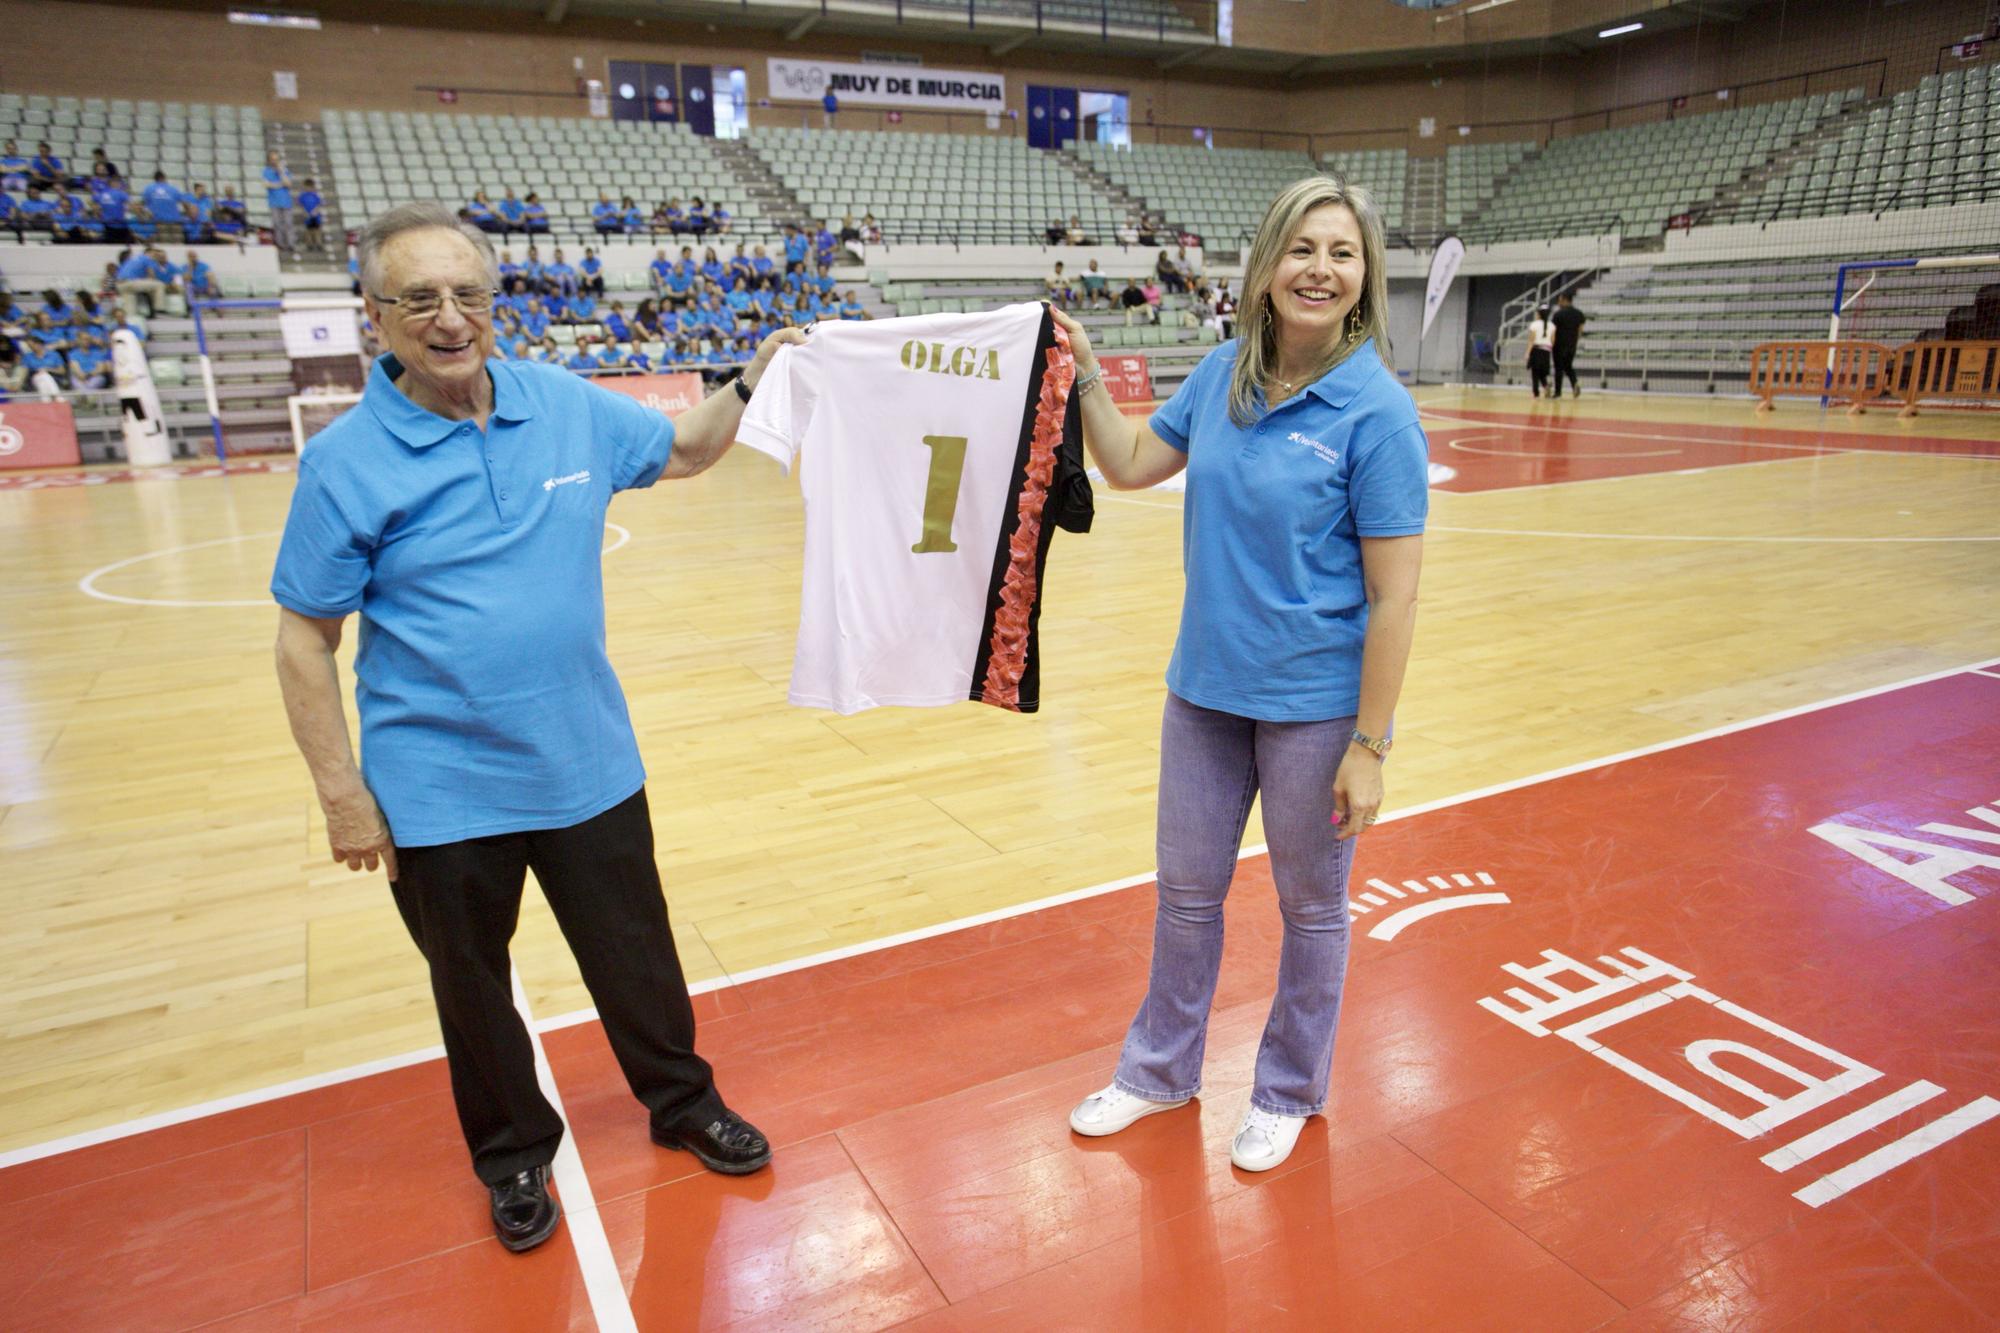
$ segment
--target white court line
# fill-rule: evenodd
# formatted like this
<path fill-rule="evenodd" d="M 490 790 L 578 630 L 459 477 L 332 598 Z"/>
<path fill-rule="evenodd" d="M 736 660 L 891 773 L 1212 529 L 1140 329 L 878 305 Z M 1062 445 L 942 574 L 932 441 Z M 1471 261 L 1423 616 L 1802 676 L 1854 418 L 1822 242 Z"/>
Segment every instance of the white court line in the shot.
<path fill-rule="evenodd" d="M 565 1127 L 552 1168 L 574 1251 L 585 1282 L 585 1287 L 597 1328 L 603 1333 L 637 1333 L 636 1321 L 576 1145 L 576 1136 L 570 1126 L 518 969 L 510 969 L 514 1004 L 530 1034 L 538 1084 Z"/>
<path fill-rule="evenodd" d="M 1971 673 L 1994 679 L 2000 679 L 2000 671 L 1977 670 Z"/>
<path fill-rule="evenodd" d="M 1824 443 L 1807 445 L 1780 442 L 1714 438 L 1694 435 L 1612 430 L 1553 422 L 1522 420 L 1507 422 L 1479 421 L 1420 408 L 1420 415 L 1447 424 L 1490 429 L 1541 430 L 1632 439 L 1745 447 L 1816 454 L 1842 454 L 1853 453 L 1924 457 L 1959 458 L 2000 462 L 2000 455 L 1943 452 Z M 1773 426 L 1760 429 L 1804 429 Z M 1930 439 L 1951 437 L 1924 437 Z"/>
<path fill-rule="evenodd" d="M 1816 1208 L 1842 1196 L 1857 1187 L 2000 1115 L 2000 1100 L 1984 1096 L 1830 1174 L 1795 1192 L 1794 1197 Z"/>
<path fill-rule="evenodd" d="M 214 600 L 183 600 L 133 597 L 107 592 L 95 586 L 99 579 L 126 567 L 163 557 L 212 547 L 281 536 L 280 531 L 242 534 L 146 552 L 101 566 L 82 577 L 77 586 L 85 595 L 107 602 L 127 605 L 172 608 L 270 608 L 277 605 L 271 598 Z M 608 555 L 631 541 L 632 533 L 621 525 L 607 520 L 605 527 L 618 533 L 617 539 L 603 549 L 602 554 Z"/>
<path fill-rule="evenodd" d="M 2000 668 L 2000 656 L 1938 670 L 1596 758 L 1389 811 L 1378 822 L 1384 824 L 1518 790 L 1967 673 L 1992 674 L 1986 668 Z M 441 1057 L 441 1046 L 432 1047 L 89 1131 L 0 1154 L 0 1169 L 135 1134 Z M 695 983 L 689 986 L 690 995 L 711 992 L 944 935 L 1153 882 L 1158 872 L 1150 871 L 1023 903 Z M 536 1021 L 535 1031 L 548 1032 L 594 1020 L 596 1011 L 587 1009 Z M 1268 847 L 1261 843 L 1241 848 L 1238 859 L 1266 854 Z"/>
<path fill-rule="evenodd" d="M 1919 1080 L 1788 1144 L 1764 1155 L 1760 1160 L 1775 1171 L 1785 1172 L 1910 1109 L 1944 1093 L 1942 1087 L 1924 1080 Z"/>

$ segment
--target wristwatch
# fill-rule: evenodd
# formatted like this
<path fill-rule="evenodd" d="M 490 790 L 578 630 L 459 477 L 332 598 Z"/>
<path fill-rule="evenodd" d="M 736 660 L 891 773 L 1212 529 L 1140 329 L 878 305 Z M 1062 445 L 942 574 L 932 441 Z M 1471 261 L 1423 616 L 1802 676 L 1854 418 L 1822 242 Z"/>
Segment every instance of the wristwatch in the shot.
<path fill-rule="evenodd" d="M 731 382 L 738 397 L 743 403 L 748 404 L 751 400 L 753 391 L 748 385 L 740 373 Z"/>
<path fill-rule="evenodd" d="M 1359 745 L 1373 753 L 1380 759 L 1385 759 L 1392 746 L 1392 740 L 1385 738 L 1373 738 L 1356 729 L 1352 731 L 1350 738 L 1351 742 Z"/>

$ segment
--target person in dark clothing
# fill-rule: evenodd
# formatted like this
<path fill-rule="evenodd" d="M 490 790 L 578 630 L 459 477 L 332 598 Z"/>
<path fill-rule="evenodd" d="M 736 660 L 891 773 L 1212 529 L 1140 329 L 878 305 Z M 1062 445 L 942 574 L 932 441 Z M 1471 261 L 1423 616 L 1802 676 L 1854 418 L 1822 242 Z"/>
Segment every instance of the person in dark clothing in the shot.
<path fill-rule="evenodd" d="M 1526 364 L 1531 374 L 1532 396 L 1539 398 L 1549 381 L 1554 333 L 1554 328 L 1548 307 L 1537 307 L 1534 318 L 1529 324 L 1527 332 L 1529 348 Z"/>
<path fill-rule="evenodd" d="M 1553 345 L 1553 396 L 1560 397 L 1563 381 L 1567 376 L 1573 396 L 1580 396 L 1580 389 L 1574 367 L 1574 361 L 1582 327 L 1588 317 L 1574 306 L 1572 296 L 1567 292 L 1558 297 L 1558 307 L 1551 319 L 1554 328 Z"/>

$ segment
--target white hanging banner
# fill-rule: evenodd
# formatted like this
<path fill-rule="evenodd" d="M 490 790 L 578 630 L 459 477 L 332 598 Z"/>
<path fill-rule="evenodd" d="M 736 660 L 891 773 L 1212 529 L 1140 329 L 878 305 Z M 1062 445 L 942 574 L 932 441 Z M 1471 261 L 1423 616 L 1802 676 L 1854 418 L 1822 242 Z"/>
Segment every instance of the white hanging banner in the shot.
<path fill-rule="evenodd" d="M 309 308 L 283 309 L 280 313 L 280 323 L 287 354 L 294 359 L 343 355 L 358 355 L 360 351 L 356 312 L 352 307 L 330 308 Z"/>
<path fill-rule="evenodd" d="M 1426 336 L 1462 264 L 1465 248 L 1461 240 L 1455 236 L 1446 236 L 1439 241 L 1433 255 L 1427 286 L 1420 339 Z"/>
<path fill-rule="evenodd" d="M 780 58 L 768 58 L 769 96 L 776 100 L 820 102 L 830 91 L 842 106 L 994 112 L 1005 106 L 1005 78 L 999 74 L 904 65 L 863 64 Z"/>

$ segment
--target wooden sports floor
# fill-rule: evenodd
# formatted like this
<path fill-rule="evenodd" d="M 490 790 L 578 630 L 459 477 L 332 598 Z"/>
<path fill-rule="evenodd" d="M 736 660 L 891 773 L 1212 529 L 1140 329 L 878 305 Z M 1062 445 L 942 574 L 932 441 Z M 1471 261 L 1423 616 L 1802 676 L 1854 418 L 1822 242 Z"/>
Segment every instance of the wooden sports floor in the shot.
<path fill-rule="evenodd" d="M 1043 712 L 884 709 L 845 719 L 786 706 L 804 527 L 796 485 L 744 450 L 701 478 L 619 498 L 605 542 L 611 647 L 639 729 L 673 920 L 724 1093 L 779 1146 L 772 1171 L 728 1182 L 648 1146 L 549 914 L 531 890 L 514 953 L 572 1134 L 557 1173 L 570 1216 L 555 1241 L 525 1258 L 498 1249 L 454 1129 L 425 976 L 379 879 L 333 866 L 270 668 L 276 614 L 263 592 L 293 479 L 281 460 L 136 478 L 114 469 L 0 477 L 0 1196 L 16 1206 L 0 1274 L 5 1322 L 28 1328 L 274 1327 L 1565 1328 L 1994 1327 L 2000 1305 L 2000 567 L 2000 414 L 1841 415 L 1798 404 L 1760 420 L 1744 402 L 1601 395 L 1536 404 L 1517 391 L 1424 390 L 1434 484 L 1418 641 L 1388 774 L 1390 819 L 1363 839 L 1352 901 L 1354 955 L 1330 1112 L 1280 1171 L 1251 1177 L 1227 1165 L 1275 965 L 1277 922 L 1252 822 L 1200 1104 L 1089 1144 L 1067 1133 L 1067 1106 L 1104 1082 L 1146 975 L 1161 678 L 1180 606 L 1178 493 L 1100 494 L 1095 530 L 1056 538 L 1043 608 Z"/>

